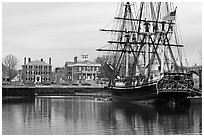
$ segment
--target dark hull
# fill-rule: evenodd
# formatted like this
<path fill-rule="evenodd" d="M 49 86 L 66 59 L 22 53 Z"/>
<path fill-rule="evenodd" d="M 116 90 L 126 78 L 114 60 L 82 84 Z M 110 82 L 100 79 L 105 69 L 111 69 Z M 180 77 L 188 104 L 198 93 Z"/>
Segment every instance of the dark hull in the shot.
<path fill-rule="evenodd" d="M 132 87 L 111 87 L 109 88 L 111 92 L 112 96 L 112 98 L 114 101 L 131 102 L 150 103 L 160 103 L 162 102 L 167 103 L 171 100 L 172 100 L 176 102 L 181 102 L 185 100 L 189 94 L 187 91 L 163 90 L 158 91 L 157 87 L 157 83 L 153 83 L 149 84 L 140 86 Z"/>
<path fill-rule="evenodd" d="M 138 101 L 142 102 L 143 101 L 153 101 L 158 99 L 158 95 L 156 85 L 156 83 L 154 83 L 150 84 L 141 86 L 131 87 L 110 87 L 111 92 L 112 96 L 112 99 L 116 101 L 131 102 Z"/>

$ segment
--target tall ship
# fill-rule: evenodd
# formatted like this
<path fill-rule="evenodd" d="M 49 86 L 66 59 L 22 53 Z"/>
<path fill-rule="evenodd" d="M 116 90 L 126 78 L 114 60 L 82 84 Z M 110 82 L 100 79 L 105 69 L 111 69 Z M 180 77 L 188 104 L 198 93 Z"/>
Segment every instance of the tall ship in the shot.
<path fill-rule="evenodd" d="M 133 3 L 128 2 L 124 3 L 119 3 L 118 8 L 117 15 L 114 19 L 114 24 L 112 29 L 100 29 L 100 31 L 109 32 L 111 35 L 111 39 L 109 40 L 107 45 L 96 50 L 98 51 L 107 53 L 102 56 L 104 61 L 102 65 L 109 80 L 108 88 L 112 95 L 112 99 L 115 100 L 129 102 L 141 102 L 148 103 L 167 102 L 171 100 L 178 102 L 185 100 L 189 95 L 194 84 L 192 76 L 185 71 L 184 66 L 185 59 L 182 54 L 184 47 L 180 39 L 179 29 L 177 23 L 176 11 L 178 7 L 174 7 L 174 4 L 169 2 L 149 2 Z"/>

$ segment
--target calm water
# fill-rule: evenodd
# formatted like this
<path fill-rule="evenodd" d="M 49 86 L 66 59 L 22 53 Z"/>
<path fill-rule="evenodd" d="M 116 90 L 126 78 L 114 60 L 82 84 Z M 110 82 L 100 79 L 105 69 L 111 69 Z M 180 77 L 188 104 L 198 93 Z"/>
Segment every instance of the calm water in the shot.
<path fill-rule="evenodd" d="M 180 134 L 184 135 L 189 134 L 202 134 L 202 107 L 199 105 L 191 105 L 190 107 L 176 106 L 164 106 L 144 105 L 128 104 L 106 101 L 97 101 L 79 97 L 71 97 L 67 98 L 58 99 L 54 98 L 36 98 L 32 100 L 20 102 L 6 103 L 2 103 L 2 134 L 35 134 L 39 135 L 46 134 L 51 134 L 60 135 L 65 134 L 74 135 L 78 134 L 85 135 L 92 134 L 96 135 L 107 134 L 134 135 L 132 134 L 143 135 L 147 134 L 154 135 L 160 134 L 164 135 L 169 134 Z"/>

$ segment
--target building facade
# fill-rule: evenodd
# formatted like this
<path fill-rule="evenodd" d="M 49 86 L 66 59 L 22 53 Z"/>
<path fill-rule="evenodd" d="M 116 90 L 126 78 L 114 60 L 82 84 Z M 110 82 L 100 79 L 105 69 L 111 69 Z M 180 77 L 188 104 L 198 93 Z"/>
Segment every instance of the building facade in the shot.
<path fill-rule="evenodd" d="M 80 84 L 85 83 L 89 83 L 96 82 L 98 80 L 98 76 L 100 72 L 101 66 L 101 64 L 95 63 L 88 60 L 88 54 L 84 53 L 83 55 L 82 53 L 82 60 L 78 61 L 76 56 L 75 58 L 74 56 L 74 62 L 66 62 L 65 64 L 66 72 L 65 76 L 67 81 L 69 81 L 69 83 Z"/>
<path fill-rule="evenodd" d="M 22 75 L 23 83 L 28 84 L 32 84 L 45 83 L 49 83 L 51 82 L 52 72 L 51 58 L 49 58 L 49 64 L 44 62 L 42 58 L 39 62 L 39 60 L 31 61 L 31 58 L 28 58 L 28 63 L 26 63 L 26 58 L 24 58 L 24 65 L 22 65 Z"/>

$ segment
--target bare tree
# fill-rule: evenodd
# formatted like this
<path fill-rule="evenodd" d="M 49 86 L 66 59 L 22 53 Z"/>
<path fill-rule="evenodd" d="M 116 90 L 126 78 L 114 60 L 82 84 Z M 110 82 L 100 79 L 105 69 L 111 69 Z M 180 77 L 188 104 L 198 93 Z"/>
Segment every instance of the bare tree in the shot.
<path fill-rule="evenodd" d="M 109 60 L 109 56 L 108 55 L 104 55 L 100 57 L 97 57 L 95 60 L 95 62 L 101 64 L 101 68 L 100 71 L 101 71 L 99 75 L 98 74 L 99 79 L 103 77 L 107 78 L 108 77 L 108 73 L 106 67 L 107 67 L 106 62 L 108 58 Z"/>
<path fill-rule="evenodd" d="M 18 62 L 17 58 L 13 55 L 9 54 L 11 55 L 6 55 L 8 56 L 4 57 L 3 62 L 4 66 L 5 64 L 6 70 L 10 80 L 14 78 L 16 76 L 17 72 L 16 67 L 18 63 Z"/>

